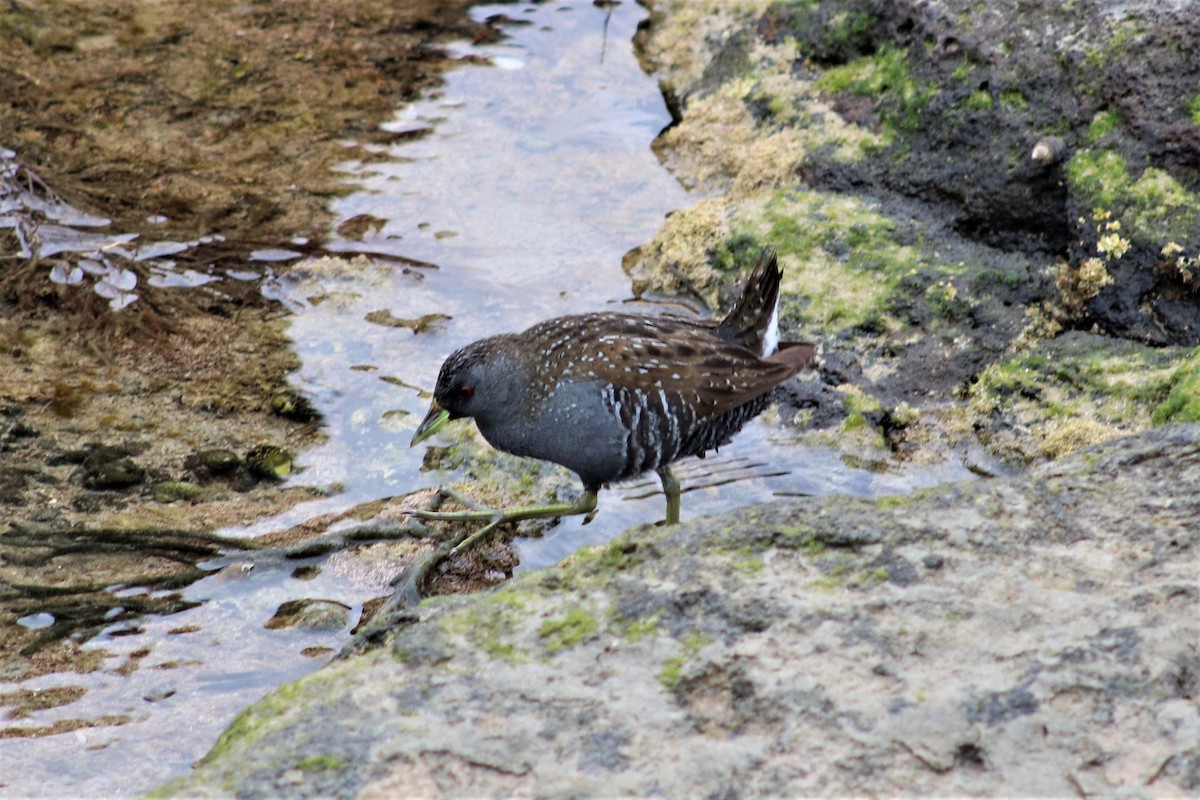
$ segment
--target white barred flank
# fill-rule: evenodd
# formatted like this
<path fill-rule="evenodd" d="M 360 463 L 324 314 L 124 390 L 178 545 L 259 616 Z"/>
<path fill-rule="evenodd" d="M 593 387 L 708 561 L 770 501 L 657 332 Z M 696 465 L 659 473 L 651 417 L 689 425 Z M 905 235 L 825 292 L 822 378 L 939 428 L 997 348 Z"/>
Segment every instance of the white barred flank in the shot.
<path fill-rule="evenodd" d="M 700 420 L 694 407 L 685 401 L 681 395 L 661 389 L 650 393 L 639 388 L 616 387 L 609 385 L 603 390 L 604 404 L 626 435 L 623 444 L 621 468 L 608 481 L 615 482 L 658 469 L 686 456 L 702 456 L 726 444 L 747 422 L 760 414 L 769 403 L 769 395 L 763 395 L 710 420 Z"/>

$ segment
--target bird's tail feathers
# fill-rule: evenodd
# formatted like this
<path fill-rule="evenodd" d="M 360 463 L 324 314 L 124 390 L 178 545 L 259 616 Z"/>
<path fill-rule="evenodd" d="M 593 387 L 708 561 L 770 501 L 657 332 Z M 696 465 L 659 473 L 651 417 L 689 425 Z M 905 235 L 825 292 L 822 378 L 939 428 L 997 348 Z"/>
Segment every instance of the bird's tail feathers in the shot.
<path fill-rule="evenodd" d="M 727 341 L 738 343 L 766 357 L 775 352 L 778 347 L 778 318 L 777 303 L 782 272 L 778 267 L 776 251 L 766 246 L 761 253 L 758 261 L 733 309 L 723 319 L 717 329 L 718 336 Z"/>

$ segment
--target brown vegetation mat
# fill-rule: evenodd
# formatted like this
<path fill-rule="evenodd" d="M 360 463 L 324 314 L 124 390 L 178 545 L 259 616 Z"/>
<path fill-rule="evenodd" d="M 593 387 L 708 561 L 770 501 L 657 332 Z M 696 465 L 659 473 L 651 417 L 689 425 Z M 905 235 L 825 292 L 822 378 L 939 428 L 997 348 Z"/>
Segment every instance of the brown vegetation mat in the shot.
<path fill-rule="evenodd" d="M 467 0 L 379 3 L 372 0 L 204 3 L 202 7 L 185 0 L 19 0 L 0 14 L 0 144 L 13 150 L 71 202 L 113 219 L 120 231 L 144 231 L 148 215 L 163 214 L 169 221 L 153 231 L 182 239 L 212 232 L 276 242 L 297 234 L 321 236 L 326 230 L 328 198 L 343 188 L 334 167 L 357 154 L 347 150 L 347 142 L 385 142 L 390 136 L 378 125 L 404 101 L 436 81 L 445 64 L 444 54 L 431 43 L 451 38 L 494 36 L 492 29 L 471 22 L 465 15 Z"/>
<path fill-rule="evenodd" d="M 337 163 L 370 156 L 354 145 L 386 143 L 395 137 L 378 128 L 402 103 L 435 83 L 449 62 L 436 43 L 454 38 L 487 39 L 498 34 L 466 17 L 467 0 L 379 3 L 374 0 L 192 3 L 181 0 L 20 0 L 0 6 L 0 147 L 16 151 L 18 162 L 70 205 L 112 220 L 111 233 L 137 233 L 146 241 L 225 236 L 220 266 L 236 266 L 255 247 L 285 245 L 297 235 L 319 241 L 330 227 L 329 199 L 346 188 Z M 299 363 L 287 345 L 284 310 L 263 300 L 255 285 L 227 281 L 191 289 L 154 289 L 139 275 L 139 301 L 117 315 L 88 287 L 50 284 L 47 264 L 20 258 L 17 235 L 0 229 L 0 515 L 45 526 L 214 531 L 278 511 L 311 495 L 303 486 L 205 484 L 202 497 L 168 503 L 154 497 L 155 483 L 195 479 L 184 462 L 199 450 L 221 448 L 241 456 L 260 443 L 300 452 L 320 436 L 318 428 L 272 416 L 269 402 Z M 0 650 L 14 657 L 39 635 L 11 623 L 52 587 L 33 562 L 24 563 L 0 531 Z M 147 477 L 129 488 L 99 489 L 85 485 L 77 454 L 98 446 L 125 449 Z M 144 576 L 145 562 L 95 555 L 77 558 L 56 580 L 113 585 Z M 60 640 L 59 646 L 35 648 L 37 663 L 0 663 L 7 678 L 68 666 L 86 671 L 75 644 Z M 186 577 L 195 567 L 170 559 L 150 565 Z"/>

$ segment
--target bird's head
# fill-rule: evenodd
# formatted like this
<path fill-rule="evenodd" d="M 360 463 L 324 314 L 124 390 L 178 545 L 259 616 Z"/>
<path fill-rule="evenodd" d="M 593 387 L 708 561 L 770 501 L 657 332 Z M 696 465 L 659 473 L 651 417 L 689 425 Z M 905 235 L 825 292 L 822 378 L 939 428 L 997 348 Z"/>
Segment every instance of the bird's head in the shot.
<path fill-rule="evenodd" d="M 514 400 L 514 392 L 519 391 L 522 381 L 500 344 L 502 337 L 493 337 L 469 345 L 453 353 L 442 365 L 428 413 L 417 429 L 410 444 L 414 446 L 435 434 L 447 421 L 468 417 L 480 420 L 493 412 L 509 408 Z"/>

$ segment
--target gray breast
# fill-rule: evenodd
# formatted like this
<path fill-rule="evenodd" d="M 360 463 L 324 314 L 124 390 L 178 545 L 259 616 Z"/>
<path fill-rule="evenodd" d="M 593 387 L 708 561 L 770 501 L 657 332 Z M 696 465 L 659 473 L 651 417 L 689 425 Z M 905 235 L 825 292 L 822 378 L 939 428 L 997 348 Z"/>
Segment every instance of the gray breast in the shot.
<path fill-rule="evenodd" d="M 602 486 L 623 477 L 627 436 L 620 419 L 604 399 L 605 384 L 599 381 L 561 383 L 524 414 L 509 416 L 502 424 L 492 425 L 477 419 L 482 434 L 493 446 L 517 455 L 538 458 L 560 464 L 578 473 L 586 488 L 597 490 Z"/>

